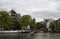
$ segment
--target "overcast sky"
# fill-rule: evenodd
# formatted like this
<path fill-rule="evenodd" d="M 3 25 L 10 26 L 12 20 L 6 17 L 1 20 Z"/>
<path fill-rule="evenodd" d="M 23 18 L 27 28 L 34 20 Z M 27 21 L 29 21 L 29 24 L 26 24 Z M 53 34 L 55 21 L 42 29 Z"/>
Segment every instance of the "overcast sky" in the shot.
<path fill-rule="evenodd" d="M 55 19 L 60 18 L 60 0 L 0 0 L 0 10 L 6 10 L 11 11 L 9 10 L 14 9 L 16 12 L 22 14 L 20 15 L 28 14 L 37 19 L 36 20 L 36 21 L 40 21 L 44 19 L 45 18 L 50 18 L 48 19 L 53 18 Z"/>

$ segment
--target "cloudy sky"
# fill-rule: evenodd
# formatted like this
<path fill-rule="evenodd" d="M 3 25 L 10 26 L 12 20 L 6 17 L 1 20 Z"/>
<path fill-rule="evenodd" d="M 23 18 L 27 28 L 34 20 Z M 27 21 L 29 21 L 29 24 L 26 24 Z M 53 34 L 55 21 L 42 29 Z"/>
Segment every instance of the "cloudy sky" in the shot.
<path fill-rule="evenodd" d="M 52 18 L 55 19 L 60 18 L 60 0 L 0 0 L 0 10 L 4 10 L 11 11 L 9 10 L 14 9 L 16 12 L 22 14 L 20 15 L 28 14 L 35 18 L 36 18 L 37 23 L 39 21 L 41 21 L 45 18 L 50 18 L 48 19 Z"/>

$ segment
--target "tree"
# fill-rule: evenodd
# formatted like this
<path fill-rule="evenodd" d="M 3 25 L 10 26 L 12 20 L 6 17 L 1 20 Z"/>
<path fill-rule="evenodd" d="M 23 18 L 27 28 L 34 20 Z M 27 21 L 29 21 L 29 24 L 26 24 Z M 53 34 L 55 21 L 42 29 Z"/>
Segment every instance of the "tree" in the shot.
<path fill-rule="evenodd" d="M 19 20 L 16 20 L 14 23 L 15 30 L 20 30 L 21 29 L 21 25 Z"/>
<path fill-rule="evenodd" d="M 34 18 L 30 20 L 30 27 L 32 28 L 36 28 L 34 29 L 38 28 L 36 26 L 35 18 Z"/>
<path fill-rule="evenodd" d="M 44 28 L 45 28 L 44 25 L 44 23 L 40 22 L 36 23 L 37 25 L 37 29 Z"/>
<path fill-rule="evenodd" d="M 7 13 L 9 12 L 4 11 L 0 11 L 0 25 L 4 27 L 2 28 L 9 29 L 10 27 L 10 25 L 13 20 L 12 17 Z"/>
<path fill-rule="evenodd" d="M 23 15 L 20 20 L 21 26 L 28 26 L 30 22 L 31 16 L 29 15 Z"/>
<path fill-rule="evenodd" d="M 53 32 L 55 28 L 55 23 L 53 22 L 54 23 L 51 22 L 49 26 L 49 27 Z"/>

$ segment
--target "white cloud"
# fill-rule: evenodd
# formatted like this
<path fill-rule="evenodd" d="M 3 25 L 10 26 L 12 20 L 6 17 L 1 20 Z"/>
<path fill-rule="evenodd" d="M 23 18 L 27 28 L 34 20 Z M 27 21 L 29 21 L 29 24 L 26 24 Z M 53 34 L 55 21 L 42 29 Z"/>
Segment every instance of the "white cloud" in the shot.
<path fill-rule="evenodd" d="M 39 19 L 41 19 L 42 20 L 42 18 L 48 18 L 47 16 L 49 16 L 50 18 L 55 16 L 56 18 L 59 17 L 59 15 L 56 15 L 57 16 L 53 15 L 53 16 L 51 16 L 52 14 L 57 14 L 55 13 L 56 11 L 59 14 L 60 11 L 60 0 L 0 0 L 0 10 L 8 10 L 8 11 L 12 9 L 14 9 L 16 12 L 21 14 L 24 15 L 24 14 L 30 14 L 33 17 L 37 19 L 37 21 L 40 21 Z M 44 11 L 47 11 L 47 12 L 45 12 L 45 14 L 44 13 L 42 14 L 41 13 L 38 13 L 38 12 L 44 12 Z M 33 13 L 33 12 L 37 12 L 37 13 Z M 46 13 L 47 13 L 47 16 L 46 16 Z M 52 12 L 52 11 L 54 11 Z M 40 17 L 42 17 L 40 18 Z M 49 11 L 49 12 L 48 11 Z M 47 12 L 48 12 L 48 13 Z M 53 12 L 54 12 L 54 13 Z M 50 14 L 51 13 L 51 14 Z"/>

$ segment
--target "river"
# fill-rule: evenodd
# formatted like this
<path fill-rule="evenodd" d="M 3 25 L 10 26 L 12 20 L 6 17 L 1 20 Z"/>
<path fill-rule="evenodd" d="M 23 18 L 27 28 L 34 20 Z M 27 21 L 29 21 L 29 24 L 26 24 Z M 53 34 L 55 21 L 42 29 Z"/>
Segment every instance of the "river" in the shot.
<path fill-rule="evenodd" d="M 12 34 L 0 34 L 0 39 L 60 39 L 60 33 L 14 33 Z"/>

